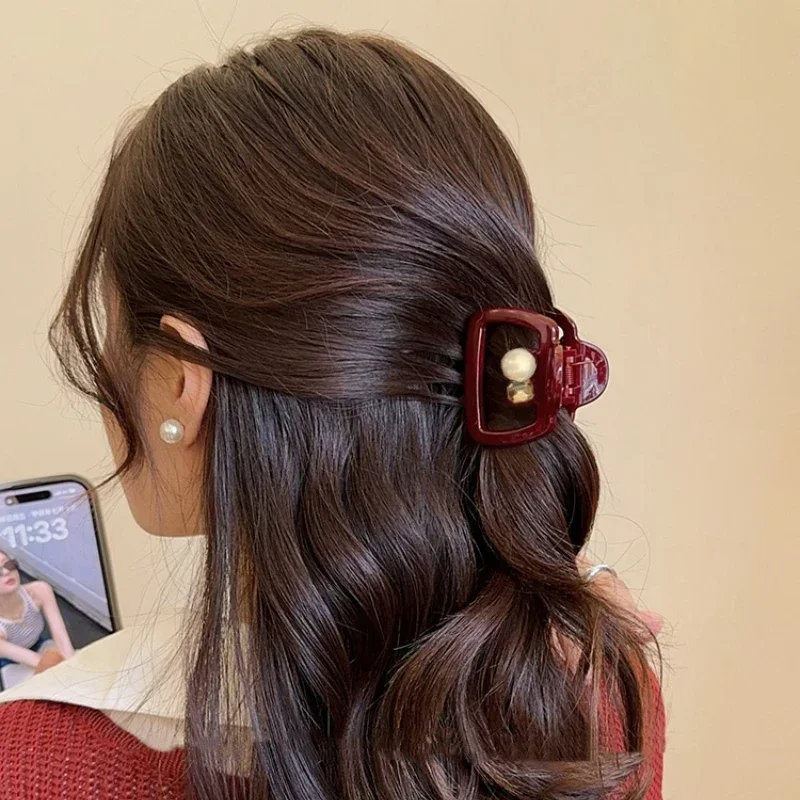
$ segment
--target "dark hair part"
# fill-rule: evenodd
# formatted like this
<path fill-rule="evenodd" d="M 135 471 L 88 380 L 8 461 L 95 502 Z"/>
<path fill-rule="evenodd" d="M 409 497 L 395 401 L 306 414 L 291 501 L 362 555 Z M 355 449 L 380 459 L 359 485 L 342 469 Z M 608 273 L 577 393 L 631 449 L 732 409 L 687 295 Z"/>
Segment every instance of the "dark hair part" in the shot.
<path fill-rule="evenodd" d="M 186 736 L 191 797 L 233 797 L 222 754 L 238 707 L 252 723 L 251 750 L 239 762 L 253 797 L 287 800 L 454 798 L 600 798 L 623 781 L 632 798 L 644 793 L 648 670 L 642 632 L 635 621 L 590 590 L 576 567 L 576 552 L 588 538 L 598 502 L 598 469 L 586 440 L 566 415 L 547 438 L 512 449 L 480 449 L 465 438 L 462 404 L 462 348 L 467 318 L 484 306 L 519 306 L 545 313 L 553 310 L 551 294 L 534 249 L 534 212 L 526 178 L 512 147 L 476 99 L 437 65 L 386 38 L 310 30 L 233 52 L 221 66 L 196 68 L 169 87 L 125 135 L 114 152 L 52 338 L 69 379 L 115 414 L 128 441 L 127 470 L 143 460 L 135 398 L 136 370 L 109 366 L 101 349 L 103 284 L 113 286 L 130 358 L 154 349 L 210 366 L 215 374 L 207 427 L 205 578 L 189 670 Z M 197 351 L 159 328 L 164 313 L 184 317 L 204 332 L 210 352 Z M 525 423 L 502 402 L 502 381 L 490 379 L 495 426 Z M 623 726 L 626 753 L 605 753 L 604 728 L 610 718 Z M 492 353 L 525 343 L 518 329 L 493 331 Z"/>

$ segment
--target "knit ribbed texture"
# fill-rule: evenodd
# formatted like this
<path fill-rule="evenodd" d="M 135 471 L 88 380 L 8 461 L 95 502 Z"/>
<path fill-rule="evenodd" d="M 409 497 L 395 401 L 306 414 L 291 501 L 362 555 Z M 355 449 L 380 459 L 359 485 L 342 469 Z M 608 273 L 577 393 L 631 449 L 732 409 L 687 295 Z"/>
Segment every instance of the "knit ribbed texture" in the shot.
<path fill-rule="evenodd" d="M 100 711 L 77 706 L 43 701 L 23 700 L 0 705 L 0 797 L 18 800 L 181 800 L 185 797 L 183 751 L 158 752 L 149 748 L 115 724 Z"/>
<path fill-rule="evenodd" d="M 182 750 L 160 752 L 149 748 L 97 710 L 46 701 L 23 700 L 0 705 L 0 797 L 18 800 L 180 800 L 185 799 L 184 755 Z M 654 730 L 650 732 L 646 768 L 653 774 L 653 782 L 644 800 L 661 800 L 664 740 L 664 721 L 663 706 L 659 700 L 659 716 Z M 610 716 L 604 743 L 609 752 L 621 752 L 624 748 L 624 737 L 618 717 Z M 619 790 L 612 797 L 620 797 Z"/>

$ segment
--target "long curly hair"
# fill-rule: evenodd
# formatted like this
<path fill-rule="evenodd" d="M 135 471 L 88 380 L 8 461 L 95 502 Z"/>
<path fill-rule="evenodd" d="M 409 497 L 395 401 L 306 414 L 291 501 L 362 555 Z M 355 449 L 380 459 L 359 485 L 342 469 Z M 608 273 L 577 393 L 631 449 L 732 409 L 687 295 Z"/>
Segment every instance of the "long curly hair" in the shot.
<path fill-rule="evenodd" d="M 141 353 L 156 350 L 210 366 L 214 383 L 207 418 L 204 512 L 207 548 L 195 630 L 189 639 L 186 747 L 190 796 L 210 800 L 235 796 L 230 768 L 244 776 L 249 797 L 277 800 L 523 800 L 570 800 L 606 797 L 615 786 L 638 798 L 647 785 L 648 651 L 638 622 L 590 589 L 576 565 L 576 554 L 589 537 L 598 501 L 598 467 L 583 434 L 565 414 L 551 435 L 521 447 L 481 450 L 465 436 L 462 401 L 464 332 L 469 315 L 485 306 L 519 306 L 547 314 L 553 310 L 551 292 L 535 251 L 534 210 L 525 174 L 510 144 L 478 101 L 438 65 L 388 38 L 308 30 L 234 51 L 220 66 L 199 66 L 168 87 L 117 142 L 51 338 L 68 378 L 115 416 L 128 443 L 124 471 L 145 461 L 135 381 Z M 127 358 L 110 361 L 103 349 L 103 291 L 110 284 L 117 299 Z M 486 383 L 493 426 L 524 425 L 526 412 L 508 409 L 494 357 Z M 164 313 L 188 319 L 204 333 L 209 352 L 197 350 L 159 329 Z M 526 342 L 520 330 L 500 326 L 490 334 L 491 355 Z M 605 752 L 603 727 L 611 717 L 624 729 L 624 753 Z M 231 731 L 243 714 L 252 735 L 231 755 Z"/>

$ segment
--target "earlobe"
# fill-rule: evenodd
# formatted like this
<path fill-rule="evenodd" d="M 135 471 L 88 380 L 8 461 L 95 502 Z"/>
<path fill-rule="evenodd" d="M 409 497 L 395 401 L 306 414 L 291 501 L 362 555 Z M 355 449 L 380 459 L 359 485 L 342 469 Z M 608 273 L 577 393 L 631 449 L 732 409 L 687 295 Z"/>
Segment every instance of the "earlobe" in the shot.
<path fill-rule="evenodd" d="M 207 366 L 184 360 L 180 360 L 180 366 L 182 373 L 180 389 L 180 395 L 177 399 L 177 407 L 183 429 L 182 442 L 187 446 L 193 444 L 199 437 L 210 396 L 213 374 Z M 165 315 L 160 322 L 162 328 L 168 328 L 193 347 L 207 351 L 208 347 L 203 334 L 194 326 L 173 316 Z"/>

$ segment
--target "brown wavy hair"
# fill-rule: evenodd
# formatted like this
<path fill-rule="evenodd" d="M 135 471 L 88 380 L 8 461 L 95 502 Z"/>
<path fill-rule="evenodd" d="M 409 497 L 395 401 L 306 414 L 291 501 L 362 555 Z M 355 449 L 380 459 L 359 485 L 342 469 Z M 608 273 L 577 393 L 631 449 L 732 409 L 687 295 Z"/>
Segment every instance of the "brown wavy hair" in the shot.
<path fill-rule="evenodd" d="M 554 310 L 551 292 L 535 252 L 534 212 L 527 180 L 512 147 L 479 102 L 435 63 L 386 38 L 309 30 L 234 51 L 220 66 L 200 66 L 173 83 L 118 141 L 51 337 L 69 379 L 115 415 L 128 441 L 127 470 L 144 460 L 135 392 L 137 356 L 154 349 L 210 366 L 214 373 L 206 436 L 205 513 L 208 544 L 196 632 L 189 640 L 186 752 L 191 797 L 217 800 L 234 796 L 223 754 L 236 713 L 247 716 L 254 735 L 233 766 L 247 777 L 248 796 L 278 800 L 436 800 L 601 798 L 622 784 L 627 797 L 640 797 L 646 788 L 647 652 L 638 623 L 591 590 L 576 567 L 576 554 L 589 537 L 598 501 L 598 467 L 583 435 L 566 415 L 549 437 L 512 449 L 480 449 L 464 436 L 462 348 L 468 316 L 483 306 L 519 306 L 545 313 Z M 103 359 L 102 296 L 105 285 L 115 288 L 128 355 L 125 375 Z M 206 335 L 209 353 L 193 349 L 158 327 L 164 313 L 188 319 Z M 523 425 L 524 412 L 507 409 L 496 364 L 488 380 L 494 426 Z M 626 753 L 605 753 L 604 726 L 611 717 L 623 726 Z M 492 354 L 526 342 L 518 329 L 500 327 L 491 334 Z"/>

